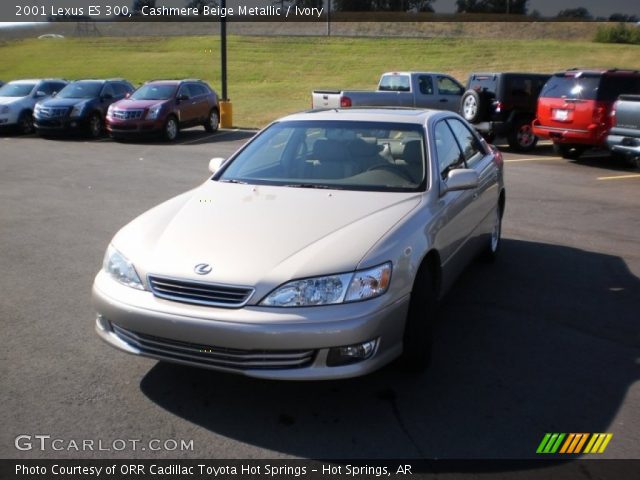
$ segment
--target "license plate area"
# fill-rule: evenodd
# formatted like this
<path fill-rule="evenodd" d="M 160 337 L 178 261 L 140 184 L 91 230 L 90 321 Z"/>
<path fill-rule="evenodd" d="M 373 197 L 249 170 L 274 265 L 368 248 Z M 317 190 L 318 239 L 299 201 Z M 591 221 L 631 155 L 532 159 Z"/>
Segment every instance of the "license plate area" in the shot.
<path fill-rule="evenodd" d="M 566 109 L 553 109 L 552 112 L 552 118 L 557 121 L 560 121 L 565 122 L 569 120 L 569 117 L 570 111 Z"/>

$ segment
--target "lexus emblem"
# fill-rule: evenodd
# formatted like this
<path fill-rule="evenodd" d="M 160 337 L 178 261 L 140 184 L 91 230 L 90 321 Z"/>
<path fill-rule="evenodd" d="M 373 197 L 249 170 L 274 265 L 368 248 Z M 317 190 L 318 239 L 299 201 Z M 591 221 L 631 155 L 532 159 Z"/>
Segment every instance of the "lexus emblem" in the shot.
<path fill-rule="evenodd" d="M 194 268 L 195 273 L 201 275 L 205 275 L 209 274 L 212 270 L 212 268 L 209 264 L 205 263 L 199 263 L 201 264 L 197 264 Z"/>

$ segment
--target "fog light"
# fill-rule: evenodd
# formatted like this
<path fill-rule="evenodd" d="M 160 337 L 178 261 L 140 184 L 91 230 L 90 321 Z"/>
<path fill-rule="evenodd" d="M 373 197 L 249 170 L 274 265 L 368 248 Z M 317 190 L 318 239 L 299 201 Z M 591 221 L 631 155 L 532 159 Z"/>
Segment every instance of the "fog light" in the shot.
<path fill-rule="evenodd" d="M 111 326 L 109 321 L 102 315 L 101 314 L 97 314 L 96 320 L 98 325 L 102 330 L 107 331 L 111 331 Z"/>
<path fill-rule="evenodd" d="M 360 344 L 331 348 L 327 357 L 327 366 L 336 366 L 350 364 L 371 358 L 377 349 L 378 343 L 378 339 L 374 339 Z"/>

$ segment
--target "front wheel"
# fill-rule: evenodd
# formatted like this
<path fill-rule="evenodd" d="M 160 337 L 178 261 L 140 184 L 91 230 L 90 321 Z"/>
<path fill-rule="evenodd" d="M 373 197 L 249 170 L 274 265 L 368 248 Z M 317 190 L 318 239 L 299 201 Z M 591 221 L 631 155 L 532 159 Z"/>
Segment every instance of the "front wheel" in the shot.
<path fill-rule="evenodd" d="M 489 242 L 482 255 L 482 259 L 488 262 L 494 262 L 498 255 L 501 243 L 501 224 L 503 215 L 501 206 L 497 206 L 494 216 L 492 229 L 490 235 Z"/>
<path fill-rule="evenodd" d="M 178 124 L 177 120 L 174 116 L 170 116 L 165 123 L 163 131 L 163 135 L 166 140 L 170 142 L 175 140 L 177 138 L 179 127 L 178 129 Z"/>
<path fill-rule="evenodd" d="M 93 113 L 89 119 L 89 124 L 88 122 L 89 130 L 89 134 L 91 138 L 99 138 L 102 133 L 102 120 L 99 114 Z"/>
<path fill-rule="evenodd" d="M 509 146 L 515 151 L 524 152 L 530 151 L 534 149 L 538 140 L 536 136 L 534 135 L 532 126 L 530 120 L 520 120 L 515 124 L 513 129 L 508 134 L 507 138 Z"/>
<path fill-rule="evenodd" d="M 207 120 L 204 125 L 205 131 L 213 133 L 218 130 L 219 122 L 219 116 L 218 112 L 215 108 L 210 111 Z"/>
<path fill-rule="evenodd" d="M 31 134 L 34 130 L 34 126 L 32 113 L 29 111 L 25 111 L 20 114 L 18 120 L 18 124 L 17 122 L 19 132 L 23 134 Z"/>
<path fill-rule="evenodd" d="M 429 265 L 422 265 L 416 277 L 410 299 L 403 337 L 403 352 L 398 362 L 399 367 L 405 371 L 413 373 L 423 372 L 430 365 L 433 339 L 433 330 L 437 313 L 437 297 L 433 272 Z"/>
<path fill-rule="evenodd" d="M 568 159 L 577 160 L 582 154 L 585 150 L 585 147 L 578 145 L 573 145 L 554 143 L 553 148 L 555 153 L 563 158 Z"/>

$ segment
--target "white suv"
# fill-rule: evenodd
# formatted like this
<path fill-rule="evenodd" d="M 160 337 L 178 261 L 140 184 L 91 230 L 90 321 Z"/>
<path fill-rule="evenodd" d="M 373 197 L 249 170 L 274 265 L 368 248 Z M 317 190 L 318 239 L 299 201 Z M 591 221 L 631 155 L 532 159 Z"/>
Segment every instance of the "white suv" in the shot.
<path fill-rule="evenodd" d="M 20 132 L 25 133 L 31 133 L 33 130 L 33 111 L 36 103 L 41 100 L 54 94 L 62 89 L 68 83 L 60 79 L 30 79 L 26 80 L 17 80 L 6 83 L 0 89 L 0 128 L 13 127 L 17 127 Z"/>

